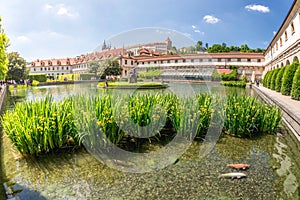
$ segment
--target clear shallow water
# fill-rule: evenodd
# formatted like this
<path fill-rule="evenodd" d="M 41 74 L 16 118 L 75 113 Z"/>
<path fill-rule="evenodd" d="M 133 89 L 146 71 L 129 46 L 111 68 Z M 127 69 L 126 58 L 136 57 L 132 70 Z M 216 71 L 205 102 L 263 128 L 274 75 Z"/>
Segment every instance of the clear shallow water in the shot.
<path fill-rule="evenodd" d="M 243 139 L 226 136 L 219 138 L 213 150 L 204 158 L 200 156 L 200 149 L 203 144 L 202 142 L 193 142 L 181 157 L 176 162 L 161 170 L 156 170 L 146 173 L 131 173 L 121 172 L 129 166 L 119 163 L 119 170 L 104 165 L 87 152 L 83 150 L 66 153 L 57 153 L 37 158 L 28 158 L 18 159 L 18 154 L 12 150 L 11 144 L 7 137 L 3 134 L 1 147 L 2 171 L 2 181 L 16 192 L 14 193 L 22 199 L 297 199 L 300 194 L 299 186 L 300 174 L 300 145 L 293 137 L 288 134 L 285 128 L 281 127 L 278 135 L 267 135 L 260 138 L 250 139 Z M 25 90 L 13 91 L 9 99 L 11 103 L 38 98 L 42 98 L 48 94 L 52 94 L 55 99 L 60 99 L 72 94 L 85 93 L 85 94 L 98 93 L 102 94 L 106 91 L 96 88 L 96 84 L 49 86 Z M 217 86 L 198 84 L 190 85 L 175 83 L 167 90 L 158 90 L 154 92 L 171 92 L 185 96 L 195 92 L 232 93 L 244 93 L 255 95 L 252 90 L 221 88 Z M 226 179 L 218 178 L 219 174 L 235 171 L 225 166 L 229 163 L 250 163 L 250 168 L 244 172 L 248 177 L 241 179 Z M 145 147 L 145 151 L 152 152 L 160 148 L 159 144 L 151 143 Z M 138 159 L 134 162 L 141 167 L 145 165 L 156 165 L 150 157 L 146 163 L 141 163 Z M 125 93 L 142 92 L 150 91 L 127 91 Z M 112 92 L 125 92 L 123 91 L 108 91 Z"/>

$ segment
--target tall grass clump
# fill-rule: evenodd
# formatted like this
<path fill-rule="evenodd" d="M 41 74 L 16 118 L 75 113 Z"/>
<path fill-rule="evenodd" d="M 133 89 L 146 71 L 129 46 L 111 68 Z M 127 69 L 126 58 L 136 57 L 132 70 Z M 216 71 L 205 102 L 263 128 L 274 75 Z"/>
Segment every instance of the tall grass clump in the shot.
<path fill-rule="evenodd" d="M 295 62 L 294 63 L 288 66 L 286 66 L 286 69 L 284 73 L 282 82 L 281 91 L 282 94 L 285 95 L 289 96 L 291 93 L 292 86 L 293 82 L 294 75 L 299 65 L 299 63 Z"/>
<path fill-rule="evenodd" d="M 292 87 L 291 94 L 292 99 L 299 100 L 300 100 L 300 67 L 298 67 L 297 71 L 296 71 L 293 79 L 293 83 Z"/>
<path fill-rule="evenodd" d="M 279 67 L 279 71 L 276 78 L 275 84 L 275 88 L 276 92 L 280 92 L 282 83 L 283 75 L 286 68 L 285 67 L 281 67 L 280 69 Z"/>
<path fill-rule="evenodd" d="M 79 139 L 74 125 L 72 107 L 72 99 L 67 99 L 61 102 L 54 102 L 51 97 L 47 97 L 36 101 L 28 101 L 17 104 L 14 110 L 6 112 L 3 116 L 2 124 L 5 132 L 20 152 L 24 154 L 30 154 L 35 155 L 51 151 L 55 149 L 79 145 Z"/>
<path fill-rule="evenodd" d="M 231 135 L 242 137 L 250 137 L 261 134 L 266 133 L 272 133 L 276 129 L 280 122 L 281 118 L 281 114 L 278 108 L 269 106 L 260 102 L 254 98 L 250 96 L 241 96 L 231 95 L 227 97 L 226 112 L 226 121 L 225 119 L 223 130 L 227 133 Z"/>

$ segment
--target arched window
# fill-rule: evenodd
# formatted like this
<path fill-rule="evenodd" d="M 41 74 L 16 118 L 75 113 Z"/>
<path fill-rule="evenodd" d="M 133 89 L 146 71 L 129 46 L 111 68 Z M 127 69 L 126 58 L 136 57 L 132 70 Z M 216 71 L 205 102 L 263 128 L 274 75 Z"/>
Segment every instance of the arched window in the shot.
<path fill-rule="evenodd" d="M 291 30 L 292 36 L 295 32 L 295 28 L 293 22 L 291 24 Z"/>
<path fill-rule="evenodd" d="M 285 31 L 285 41 L 289 40 L 288 39 L 287 31 Z"/>

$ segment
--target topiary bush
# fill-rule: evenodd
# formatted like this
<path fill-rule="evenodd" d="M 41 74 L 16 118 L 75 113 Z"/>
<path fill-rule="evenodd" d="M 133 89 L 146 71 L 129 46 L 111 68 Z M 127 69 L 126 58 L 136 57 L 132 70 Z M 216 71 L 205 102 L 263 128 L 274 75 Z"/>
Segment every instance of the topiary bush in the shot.
<path fill-rule="evenodd" d="M 268 71 L 265 75 L 263 79 L 263 86 L 266 87 L 267 87 L 267 80 L 270 74 L 270 71 Z"/>
<path fill-rule="evenodd" d="M 28 79 L 32 82 L 34 80 L 41 82 L 46 82 L 47 80 L 47 78 L 45 74 L 32 74 L 28 76 Z"/>
<path fill-rule="evenodd" d="M 293 80 L 292 88 L 291 93 L 291 95 L 292 99 L 299 100 L 300 100 L 300 67 L 298 66 L 297 72 L 296 70 Z"/>
<path fill-rule="evenodd" d="M 293 78 L 296 71 L 299 65 L 299 63 L 295 62 L 289 66 L 286 66 L 286 69 L 283 76 L 282 84 L 281 89 L 281 93 L 284 95 L 290 95 L 291 93 L 292 86 L 293 82 Z"/>
<path fill-rule="evenodd" d="M 270 89 L 275 90 L 275 86 L 277 75 L 279 71 L 279 69 L 275 69 L 270 80 Z"/>
<path fill-rule="evenodd" d="M 269 88 L 270 90 L 271 84 L 271 80 L 274 73 L 274 70 L 271 70 L 270 73 L 269 77 L 268 75 L 267 84 L 267 88 Z"/>
<path fill-rule="evenodd" d="M 279 71 L 276 78 L 275 84 L 275 88 L 276 92 L 280 92 L 281 88 L 283 75 L 286 68 L 285 67 L 281 67 L 280 69 L 279 67 Z"/>

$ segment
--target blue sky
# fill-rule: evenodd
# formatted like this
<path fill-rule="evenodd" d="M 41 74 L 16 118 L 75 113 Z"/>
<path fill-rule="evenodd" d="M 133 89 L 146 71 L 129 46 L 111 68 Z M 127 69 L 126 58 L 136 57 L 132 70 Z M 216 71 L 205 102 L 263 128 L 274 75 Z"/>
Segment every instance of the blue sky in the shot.
<path fill-rule="evenodd" d="M 132 0 L 28 0 L 0 0 L 0 14 L 3 28 L 10 39 L 11 44 L 8 51 L 16 51 L 28 61 L 39 59 L 71 57 L 91 52 L 105 40 L 111 40 L 112 46 L 127 45 L 134 43 L 141 43 L 142 35 L 147 40 L 160 40 L 169 35 L 177 47 L 187 46 L 199 40 L 210 45 L 225 42 L 227 46 L 234 45 L 239 46 L 246 43 L 252 48 L 266 48 L 283 21 L 294 0 L 184 0 L 154 0 L 150 1 Z M 148 31 L 140 32 L 131 30 L 140 30 L 145 27 L 153 27 Z M 136 33 L 124 36 L 119 33 Z"/>

